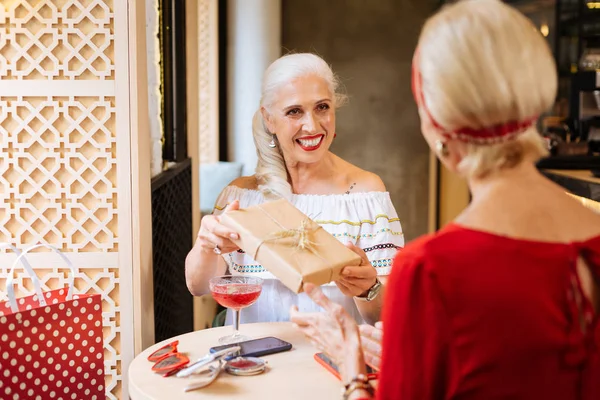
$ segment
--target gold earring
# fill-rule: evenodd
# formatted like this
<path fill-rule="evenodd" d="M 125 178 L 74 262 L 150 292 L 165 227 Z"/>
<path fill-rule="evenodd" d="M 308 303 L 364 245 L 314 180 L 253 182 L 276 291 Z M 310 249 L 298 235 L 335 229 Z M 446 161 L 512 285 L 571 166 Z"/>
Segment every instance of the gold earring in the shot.
<path fill-rule="evenodd" d="M 435 141 L 436 151 L 441 157 L 447 157 L 449 154 L 447 143 L 439 139 Z"/>

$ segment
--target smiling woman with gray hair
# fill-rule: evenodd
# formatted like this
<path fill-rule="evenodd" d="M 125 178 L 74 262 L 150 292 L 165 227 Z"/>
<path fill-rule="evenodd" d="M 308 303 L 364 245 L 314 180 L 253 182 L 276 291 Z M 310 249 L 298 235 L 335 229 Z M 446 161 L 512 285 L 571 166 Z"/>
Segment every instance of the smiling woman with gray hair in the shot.
<path fill-rule="evenodd" d="M 243 311 L 242 322 L 289 321 L 289 308 L 293 305 L 304 311 L 316 311 L 321 310 L 303 293 L 297 295 L 289 290 L 274 276 L 236 246 L 230 239 L 238 236 L 220 223 L 219 215 L 230 210 L 256 205 L 272 199 L 285 198 L 363 258 L 360 267 L 345 266 L 338 281 L 323 286 L 323 290 L 358 322 L 376 322 L 379 317 L 383 289 L 395 251 L 404 244 L 401 226 L 395 210 L 380 178 L 349 163 L 332 153 L 329 149 L 336 136 L 335 109 L 343 103 L 344 97 L 338 90 L 338 81 L 330 68 L 324 60 L 312 53 L 286 55 L 275 61 L 265 72 L 260 105 L 253 118 L 253 132 L 258 158 L 256 175 L 234 180 L 219 196 L 214 214 L 203 218 L 196 243 L 186 259 L 186 277 L 189 290 L 196 295 L 207 293 L 209 278 L 223 274 L 228 269 L 231 274 L 257 276 L 264 279 L 262 293 L 257 302 Z"/>

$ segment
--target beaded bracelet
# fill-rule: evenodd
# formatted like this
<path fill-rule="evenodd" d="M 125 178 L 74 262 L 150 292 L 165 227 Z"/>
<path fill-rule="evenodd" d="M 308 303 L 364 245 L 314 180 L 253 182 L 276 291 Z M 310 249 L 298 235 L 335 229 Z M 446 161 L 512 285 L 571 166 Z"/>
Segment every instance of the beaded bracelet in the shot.
<path fill-rule="evenodd" d="M 374 396 L 374 388 L 370 383 L 368 377 L 363 374 L 359 374 L 354 378 L 347 384 L 342 388 L 342 398 L 345 400 L 350 396 L 350 394 L 357 390 L 363 390 L 367 392 L 370 396 Z"/>
<path fill-rule="evenodd" d="M 360 373 L 354 377 L 351 381 L 346 384 L 345 383 L 345 387 L 348 387 L 351 383 L 356 382 L 360 382 L 365 384 L 369 383 L 369 377 L 364 374 Z"/>

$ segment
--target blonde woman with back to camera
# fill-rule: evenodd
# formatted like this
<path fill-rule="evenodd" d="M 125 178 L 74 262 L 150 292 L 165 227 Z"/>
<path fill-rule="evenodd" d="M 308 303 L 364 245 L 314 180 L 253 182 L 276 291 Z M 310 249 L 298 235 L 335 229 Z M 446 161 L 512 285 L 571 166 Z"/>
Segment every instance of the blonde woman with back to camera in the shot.
<path fill-rule="evenodd" d="M 381 371 L 376 395 L 377 399 L 573 399 L 600 400 L 600 329 L 598 321 L 600 270 L 600 217 L 565 194 L 565 190 L 541 176 L 534 163 L 547 152 L 535 127 L 536 118 L 551 107 L 556 96 L 557 75 L 553 57 L 545 41 L 532 23 L 515 9 L 496 0 L 467 0 L 445 7 L 425 23 L 413 61 L 413 89 L 420 115 L 422 133 L 445 167 L 467 179 L 472 196 L 471 204 L 450 224 L 434 234 L 415 240 L 396 256 L 384 303 Z M 365 359 L 377 362 L 377 340 L 367 334 L 361 343 L 359 328 L 348 315 L 311 284 L 304 288 L 328 313 L 306 314 L 292 310 L 292 319 L 301 330 L 339 363 L 348 399 L 373 398 L 373 389 L 365 378 Z"/>
<path fill-rule="evenodd" d="M 265 71 L 260 106 L 254 115 L 253 130 L 258 159 L 255 175 L 234 180 L 218 197 L 214 215 L 203 217 L 196 242 L 186 259 L 186 277 L 189 290 L 196 296 L 209 292 L 208 281 L 214 276 L 223 275 L 228 269 L 231 274 L 257 276 L 265 279 L 259 300 L 242 312 L 242 322 L 289 321 L 289 308 L 293 305 L 304 311 L 317 311 L 321 310 L 303 293 L 297 295 L 289 290 L 275 277 L 242 251 L 230 239 L 239 235 L 220 224 L 219 215 L 223 212 L 256 205 L 272 199 L 284 197 L 363 258 L 363 264 L 358 267 L 347 266 L 342 271 L 340 280 L 323 286 L 323 291 L 357 321 L 373 322 L 378 320 L 382 301 L 382 292 L 395 251 L 404 244 L 400 222 L 382 181 L 377 175 L 363 170 L 334 155 L 329 149 L 336 136 L 335 123 L 335 109 L 340 106 L 344 98 L 338 91 L 338 81 L 325 61 L 315 55 L 306 53 L 282 56 Z"/>

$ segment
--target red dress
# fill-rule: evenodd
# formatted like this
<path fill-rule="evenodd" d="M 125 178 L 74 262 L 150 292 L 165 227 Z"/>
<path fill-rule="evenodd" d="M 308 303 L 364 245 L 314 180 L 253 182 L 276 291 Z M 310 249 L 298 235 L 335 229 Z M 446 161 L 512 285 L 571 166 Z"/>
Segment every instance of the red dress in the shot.
<path fill-rule="evenodd" d="M 600 283 L 600 237 L 577 243 L 567 244 L 519 240 L 452 225 L 436 233 L 413 242 L 396 256 L 392 273 L 388 281 L 383 316 L 384 329 L 382 363 L 377 398 L 402 400 L 457 399 L 600 400 L 600 324 L 589 300 L 583 296 L 575 270 L 578 254 L 583 257 L 595 276 L 596 281 Z"/>

